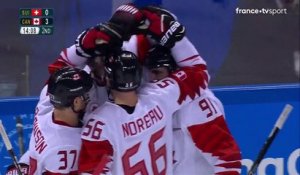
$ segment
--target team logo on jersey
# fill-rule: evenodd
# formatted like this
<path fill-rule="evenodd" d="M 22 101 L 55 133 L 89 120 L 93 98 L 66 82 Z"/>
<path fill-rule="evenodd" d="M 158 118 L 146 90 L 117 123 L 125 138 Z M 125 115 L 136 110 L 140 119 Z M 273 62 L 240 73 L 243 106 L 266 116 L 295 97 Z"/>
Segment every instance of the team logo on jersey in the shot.
<path fill-rule="evenodd" d="M 183 71 L 179 71 L 174 74 L 178 79 L 182 81 L 186 79 L 187 77 L 186 73 Z"/>

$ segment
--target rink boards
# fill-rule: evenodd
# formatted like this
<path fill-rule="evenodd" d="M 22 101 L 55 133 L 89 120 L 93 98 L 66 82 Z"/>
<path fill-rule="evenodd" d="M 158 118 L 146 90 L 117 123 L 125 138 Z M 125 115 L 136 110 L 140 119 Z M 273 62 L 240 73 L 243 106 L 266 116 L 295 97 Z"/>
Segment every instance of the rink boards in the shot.
<path fill-rule="evenodd" d="M 284 84 L 282 85 L 246 86 L 230 87 L 223 87 L 213 88 L 214 93 L 219 97 L 225 106 L 226 118 L 228 124 L 242 151 L 243 159 L 243 165 L 242 174 L 245 175 L 256 157 L 265 140 L 268 136 L 283 108 L 287 104 L 291 104 L 294 108 L 284 126 L 275 139 L 269 150 L 259 166 L 257 175 L 295 175 L 300 174 L 300 108 L 300 84 Z M 37 100 L 36 96 L 31 98 L 24 98 L 4 99 L 0 100 L 0 117 L 12 142 L 15 151 L 19 156 L 20 152 L 18 145 L 18 136 L 16 128 L 16 117 L 20 116 L 22 120 L 24 128 L 24 137 L 25 149 L 27 149 L 30 135 L 32 129 L 33 113 Z M 4 174 L 7 165 L 12 163 L 10 158 L 3 144 L 2 138 L 0 140 L 0 175 Z"/>

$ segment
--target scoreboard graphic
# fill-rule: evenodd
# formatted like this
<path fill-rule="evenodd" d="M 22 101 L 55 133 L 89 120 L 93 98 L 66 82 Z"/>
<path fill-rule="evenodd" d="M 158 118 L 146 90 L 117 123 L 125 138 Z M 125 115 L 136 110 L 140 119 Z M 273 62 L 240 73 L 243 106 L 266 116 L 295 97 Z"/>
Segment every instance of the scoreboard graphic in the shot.
<path fill-rule="evenodd" d="M 53 9 L 43 8 L 21 8 L 19 11 L 20 30 L 20 34 L 29 35 L 52 35 L 54 30 L 53 23 Z"/>

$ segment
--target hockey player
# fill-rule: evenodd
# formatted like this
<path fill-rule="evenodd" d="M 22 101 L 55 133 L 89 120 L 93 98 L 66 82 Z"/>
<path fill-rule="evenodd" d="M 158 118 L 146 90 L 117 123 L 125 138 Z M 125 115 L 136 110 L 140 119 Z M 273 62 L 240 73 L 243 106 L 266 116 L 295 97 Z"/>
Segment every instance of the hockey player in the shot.
<path fill-rule="evenodd" d="M 192 68 L 184 68 L 173 73 L 169 77 L 154 83 L 148 83 L 142 86 L 137 93 L 136 89 L 139 87 L 141 79 L 141 71 L 136 57 L 133 53 L 126 51 L 122 51 L 121 53 L 108 59 L 105 68 L 108 82 L 107 85 L 111 92 L 113 98 L 113 102 L 107 102 L 102 106 L 98 108 L 88 117 L 89 119 L 83 130 L 82 135 L 83 142 L 79 160 L 79 169 L 81 173 L 96 173 L 98 166 L 103 167 L 102 160 L 108 159 L 105 168 L 99 172 L 110 174 L 133 174 L 137 173 L 146 174 L 172 174 L 172 113 L 199 95 L 206 87 L 206 73 L 202 70 L 200 65 Z M 197 81 L 193 81 L 197 77 Z"/>
<path fill-rule="evenodd" d="M 80 141 L 82 125 L 82 117 L 89 99 L 89 93 L 93 83 L 91 77 L 84 71 L 77 68 L 65 67 L 56 70 L 50 78 L 48 82 L 42 90 L 40 96 L 35 113 L 32 136 L 31 137 L 29 150 L 23 155 L 19 161 L 23 175 L 40 175 L 45 174 L 49 175 L 54 174 L 77 174 L 77 162 L 81 141 Z M 13 164 L 12 166 L 8 167 L 6 174 L 9 175 L 17 174 L 17 170 Z"/>
<path fill-rule="evenodd" d="M 150 48 L 150 43 L 146 35 L 155 40 L 159 40 L 163 39 L 165 45 L 170 47 L 183 38 L 185 30 L 183 26 L 177 22 L 169 12 L 151 6 L 141 10 L 135 8 L 132 4 L 127 4 L 119 7 L 108 22 L 102 23 L 86 30 L 80 34 L 76 40 L 76 44 L 68 48 L 64 49 L 54 63 L 50 64 L 48 68 L 50 74 L 60 67 L 67 66 L 82 68 L 87 65 L 91 68 L 91 74 L 92 76 L 99 86 L 93 88 L 94 95 L 92 95 L 91 100 L 87 107 L 87 113 L 92 111 L 102 104 L 107 99 L 107 95 L 105 89 L 103 89 L 104 82 L 104 75 L 103 62 L 108 54 L 118 51 L 122 45 L 122 50 L 127 50 L 136 54 L 141 62 L 142 62 L 148 49 Z M 172 29 L 172 33 L 170 33 L 171 27 Z M 174 28 L 174 23 L 177 25 Z"/>
<path fill-rule="evenodd" d="M 87 69 L 91 74 L 93 78 L 98 86 L 93 86 L 91 92 L 91 98 L 86 108 L 86 112 L 90 113 L 107 100 L 107 96 L 106 91 L 102 86 L 104 81 L 103 76 L 103 65 L 102 61 L 105 57 L 105 53 L 112 48 L 119 48 L 121 44 L 117 42 L 124 42 L 118 36 L 114 30 L 109 26 L 101 26 L 101 31 L 95 32 L 91 32 L 89 36 L 85 38 L 84 42 L 80 40 L 84 39 L 79 36 L 77 40 L 77 45 L 87 45 L 88 53 L 92 53 L 91 55 L 85 53 L 80 51 L 80 47 L 73 45 L 70 47 L 65 49 L 61 52 L 59 56 L 53 63 L 48 66 L 48 70 L 50 75 L 60 69 L 64 67 L 76 67 L 82 69 Z M 49 100 L 47 93 L 47 84 L 42 90 L 40 94 L 40 98 L 38 104 L 39 108 L 42 108 L 43 114 L 52 113 L 53 107 Z M 22 166 L 24 170 L 24 174 L 28 173 L 29 156 L 28 151 L 21 158 L 19 162 Z M 135 16 L 133 15 L 127 20 L 134 22 L 140 20 L 141 13 Z M 11 174 L 16 171 L 14 165 L 8 167 L 7 174 Z M 103 43 L 97 45 L 98 50 L 96 49 L 95 40 L 97 36 L 99 40 L 102 39 Z M 99 49 L 103 51 L 103 52 L 99 54 Z M 116 16 L 123 16 L 121 13 Z M 97 52 L 98 54 L 93 53 L 93 52 Z M 116 18 L 112 18 L 113 21 Z"/>
<path fill-rule="evenodd" d="M 218 98 L 214 96 L 213 92 L 207 87 L 196 100 L 182 108 L 174 114 L 173 122 L 173 126 L 174 161 L 174 174 L 177 175 L 187 174 L 191 175 L 202 174 L 200 175 L 224 174 L 237 175 L 241 173 L 241 155 L 240 150 L 235 140 L 228 129 L 224 116 L 225 116 L 222 104 Z M 179 65 L 194 66 L 195 62 L 204 62 L 204 60 L 199 56 L 194 47 L 187 38 L 184 38 L 181 46 L 179 44 L 174 47 L 181 47 L 184 46 L 184 49 L 173 49 L 172 53 L 169 49 L 158 45 L 154 46 L 149 52 L 146 59 L 146 65 L 151 73 L 151 79 L 155 80 L 159 80 L 166 77 L 177 69 Z M 188 58 L 183 55 L 184 60 L 177 60 L 178 66 L 172 56 L 172 54 L 184 54 L 184 52 L 180 53 L 176 51 L 181 50 L 195 53 L 193 57 Z"/>
<path fill-rule="evenodd" d="M 81 134 L 82 126 L 81 120 L 87 104 L 89 100 L 89 92 L 93 84 L 91 77 L 85 71 L 75 68 L 65 67 L 54 72 L 49 79 L 47 92 L 50 98 L 50 102 L 54 108 L 52 112 L 44 111 L 38 103 L 36 108 L 33 127 L 33 132 L 31 137 L 29 150 L 30 162 L 30 175 L 53 174 L 77 174 L 78 166 L 77 162 L 81 143 L 80 134 Z"/>

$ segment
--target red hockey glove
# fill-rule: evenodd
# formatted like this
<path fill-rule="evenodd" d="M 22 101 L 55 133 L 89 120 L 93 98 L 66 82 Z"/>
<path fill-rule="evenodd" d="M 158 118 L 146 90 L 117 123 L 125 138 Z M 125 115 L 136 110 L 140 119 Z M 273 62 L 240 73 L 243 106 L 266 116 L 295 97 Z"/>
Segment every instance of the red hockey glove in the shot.
<path fill-rule="evenodd" d="M 7 167 L 6 175 L 19 175 L 18 172 L 18 171 L 14 164 L 11 165 Z M 19 164 L 21 168 L 22 175 L 28 175 L 29 173 L 29 166 L 27 164 L 21 163 Z"/>
<path fill-rule="evenodd" d="M 141 11 L 132 4 L 130 3 L 128 4 L 122 5 L 116 9 L 115 13 L 114 13 L 109 21 L 109 24 L 115 27 L 118 32 L 122 35 L 122 39 L 125 40 L 129 40 L 131 36 L 131 35 L 136 34 L 144 33 L 148 27 L 149 26 L 145 24 L 145 17 Z"/>
<path fill-rule="evenodd" d="M 76 47 L 76 53 L 80 56 L 89 58 L 101 55 L 105 55 L 109 53 L 114 51 L 114 49 L 119 48 L 121 48 L 123 42 L 121 34 L 116 30 L 114 26 L 113 26 L 108 23 L 103 23 L 96 26 L 86 30 L 78 36 L 75 43 Z"/>
<path fill-rule="evenodd" d="M 148 6 L 143 9 L 142 10 L 143 13 L 149 21 L 150 22 L 147 33 L 148 34 L 161 45 L 167 47 L 172 48 L 176 42 L 181 40 L 185 35 L 185 27 L 182 25 L 177 21 L 175 16 L 174 16 L 168 11 L 159 7 L 153 6 Z"/>

